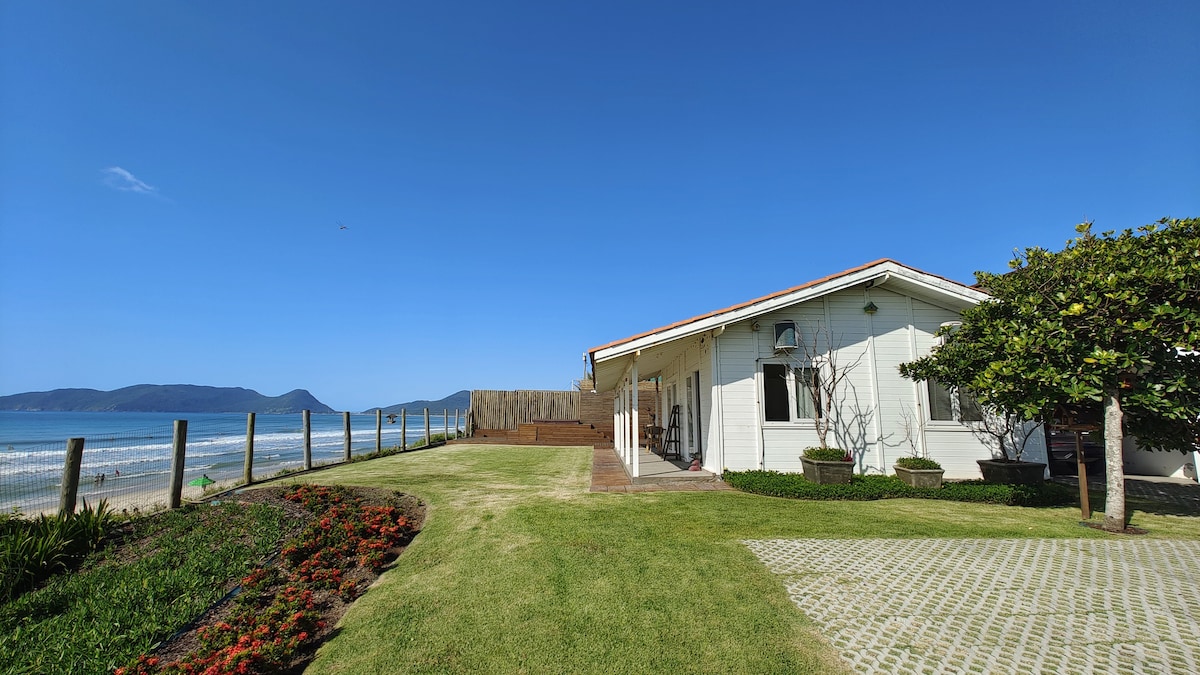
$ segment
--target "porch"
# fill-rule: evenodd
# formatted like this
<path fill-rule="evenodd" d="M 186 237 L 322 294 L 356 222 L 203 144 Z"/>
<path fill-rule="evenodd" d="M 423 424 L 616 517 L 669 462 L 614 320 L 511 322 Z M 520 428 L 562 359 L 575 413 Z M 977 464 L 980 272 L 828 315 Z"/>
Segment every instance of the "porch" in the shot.
<path fill-rule="evenodd" d="M 688 462 L 666 460 L 644 449 L 639 454 L 640 476 L 632 478 L 614 448 L 594 448 L 591 492 L 693 491 L 729 490 L 733 489 L 709 471 L 688 471 Z"/>

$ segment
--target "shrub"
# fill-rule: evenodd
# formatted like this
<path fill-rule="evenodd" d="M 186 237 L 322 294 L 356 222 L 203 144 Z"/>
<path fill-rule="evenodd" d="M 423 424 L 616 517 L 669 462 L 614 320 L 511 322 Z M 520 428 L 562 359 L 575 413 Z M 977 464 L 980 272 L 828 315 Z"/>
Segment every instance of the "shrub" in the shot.
<path fill-rule="evenodd" d="M 1059 506 L 1074 503 L 1074 493 L 1067 486 L 1049 482 L 1036 485 L 999 485 L 975 481 L 947 482 L 940 488 L 927 489 L 910 487 L 894 476 L 873 475 L 867 476 L 853 475 L 850 484 L 824 485 L 808 481 L 800 474 L 771 471 L 744 471 L 740 472 L 725 472 L 723 478 L 730 486 L 745 492 L 785 498 L 816 500 L 851 500 L 860 501 L 895 498 L 915 498 L 1021 506 Z"/>
<path fill-rule="evenodd" d="M 913 457 L 902 457 L 895 462 L 895 466 L 912 470 L 939 470 L 943 468 L 939 463 L 933 460 L 925 458 L 912 456 Z"/>
<path fill-rule="evenodd" d="M 0 529 L 0 601 L 7 601 L 52 575 L 71 568 L 90 552 L 100 547 L 104 539 L 116 524 L 114 514 L 105 500 L 93 508 L 84 501 L 82 509 L 74 514 L 41 515 L 33 519 L 25 519 L 16 514 L 4 516 Z"/>
<path fill-rule="evenodd" d="M 803 455 L 806 458 L 817 461 L 844 461 L 848 456 L 845 451 L 837 448 L 829 448 L 811 447 L 805 449 Z"/>

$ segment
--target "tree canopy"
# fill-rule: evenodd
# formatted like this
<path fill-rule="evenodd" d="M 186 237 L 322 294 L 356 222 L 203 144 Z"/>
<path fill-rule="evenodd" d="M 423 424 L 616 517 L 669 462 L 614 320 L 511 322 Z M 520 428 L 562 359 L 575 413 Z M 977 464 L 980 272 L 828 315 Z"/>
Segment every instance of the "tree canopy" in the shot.
<path fill-rule="evenodd" d="M 1077 226 L 1078 235 L 1057 253 L 1033 246 L 1016 255 L 1007 274 L 977 272 L 977 283 L 993 298 L 963 312 L 961 326 L 944 328 L 945 343 L 930 355 L 900 366 L 903 375 L 917 380 L 934 379 L 952 386 L 965 387 L 983 404 L 1030 419 L 1047 419 L 1055 407 L 1064 404 L 1098 413 L 1103 405 L 1109 425 L 1137 436 L 1143 446 L 1186 451 L 1200 447 L 1200 257 L 1200 219 L 1165 219 L 1137 229 L 1094 234 L 1090 222 Z M 1107 447 L 1106 453 L 1120 457 L 1120 448 Z"/>

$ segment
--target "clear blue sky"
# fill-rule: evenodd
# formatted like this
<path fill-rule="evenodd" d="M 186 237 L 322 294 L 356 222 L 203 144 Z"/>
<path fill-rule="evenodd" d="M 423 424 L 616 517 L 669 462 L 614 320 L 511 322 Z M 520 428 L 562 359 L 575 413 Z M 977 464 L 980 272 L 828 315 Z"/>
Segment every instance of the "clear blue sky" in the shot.
<path fill-rule="evenodd" d="M 565 388 L 582 373 L 582 354 L 591 347 L 884 257 L 964 282 L 977 270 L 1002 270 L 1017 246 L 1060 247 L 1083 219 L 1114 230 L 1171 217 L 1200 217 L 1200 2 L 1179 2 L 813 3 L 791 2 L 152 2 L 3 2 L 0 14 L 0 394 L 68 387 L 110 389 L 141 383 L 243 386 L 271 396 L 302 387 L 336 409 L 357 410 L 471 388 Z"/>

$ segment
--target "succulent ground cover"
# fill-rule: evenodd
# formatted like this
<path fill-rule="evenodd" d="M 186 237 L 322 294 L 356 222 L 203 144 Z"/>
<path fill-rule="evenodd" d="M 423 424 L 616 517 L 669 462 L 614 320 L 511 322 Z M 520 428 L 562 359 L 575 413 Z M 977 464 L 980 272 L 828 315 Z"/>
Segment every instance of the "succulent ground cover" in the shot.
<path fill-rule="evenodd" d="M 127 672 L 289 672 L 301 670 L 353 599 L 358 598 L 418 530 L 424 507 L 415 499 L 387 489 L 295 486 L 245 490 L 210 502 L 117 523 L 92 554 L 7 599 L 0 599 L 0 672 L 43 675 Z"/>
<path fill-rule="evenodd" d="M 419 502 L 395 493 L 330 486 L 300 485 L 247 492 L 247 498 L 262 501 L 282 500 L 301 507 L 310 517 L 299 534 L 285 543 L 275 559 L 255 569 L 240 580 L 241 593 L 204 616 L 196 626 L 158 650 L 139 656 L 134 662 L 115 671 L 120 675 L 167 673 L 215 675 L 227 673 L 265 673 L 298 671 L 310 658 L 341 615 L 415 535 L 423 518 Z"/>

